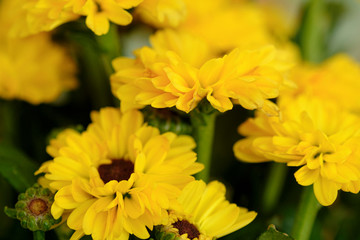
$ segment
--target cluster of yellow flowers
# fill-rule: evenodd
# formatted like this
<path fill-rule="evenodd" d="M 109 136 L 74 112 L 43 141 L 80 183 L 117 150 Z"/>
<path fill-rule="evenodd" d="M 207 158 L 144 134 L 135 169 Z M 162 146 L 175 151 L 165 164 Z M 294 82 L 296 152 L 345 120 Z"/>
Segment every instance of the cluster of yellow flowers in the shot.
<path fill-rule="evenodd" d="M 160 134 L 159 130 L 144 123 L 143 116 L 139 111 L 133 109 L 122 114 L 119 109 L 107 107 L 91 114 L 92 122 L 84 132 L 79 133 L 74 130 L 69 129 L 59 134 L 57 138 L 52 140 L 47 150 L 54 159 L 44 163 L 37 173 L 47 173 L 41 183 L 56 191 L 55 201 L 51 209 L 52 214 L 56 219 L 62 216 L 67 218 L 67 223 L 70 228 L 76 230 L 72 239 L 78 239 L 84 235 L 91 235 L 93 239 L 128 239 L 130 233 L 142 239 L 150 238 L 147 228 L 152 230 L 155 225 L 162 225 L 166 229 L 174 229 L 187 240 L 187 233 L 182 231 L 190 226 L 197 230 L 197 235 L 188 239 L 209 240 L 232 232 L 250 223 L 255 218 L 256 213 L 229 203 L 225 198 L 225 186 L 215 180 L 207 186 L 203 181 L 195 181 L 191 175 L 196 173 L 203 169 L 203 165 L 196 162 L 196 154 L 192 150 L 195 146 L 195 142 L 190 136 L 182 135 L 178 136 L 170 132 Z M 186 221 L 188 226 L 183 226 Z"/>
<path fill-rule="evenodd" d="M 62 217 L 75 232 L 71 239 L 79 239 L 85 235 L 91 235 L 93 239 L 113 239 L 128 240 L 130 233 L 143 240 L 150 237 L 149 231 L 160 225 L 160 231 L 176 234 L 180 240 L 211 240 L 228 234 L 248 224 L 256 217 L 256 213 L 231 203 L 225 199 L 225 186 L 216 180 L 207 184 L 192 177 L 204 168 L 203 164 L 196 162 L 197 156 L 193 149 L 197 146 L 192 137 L 169 132 L 161 133 L 159 129 L 148 125 L 139 109 L 148 106 L 155 108 L 175 108 L 188 114 L 198 107 L 200 102 L 207 102 L 218 112 L 230 111 L 235 103 L 246 109 L 255 110 L 255 116 L 240 125 L 239 132 L 244 138 L 234 144 L 234 153 L 239 160 L 253 163 L 275 161 L 299 168 L 295 174 L 296 181 L 303 186 L 313 185 L 315 196 L 322 205 L 331 205 L 336 199 L 339 190 L 355 193 L 360 192 L 360 105 L 357 100 L 359 90 L 360 66 L 346 55 L 339 55 L 318 66 L 301 63 L 296 48 L 288 41 L 293 27 L 252 2 L 229 0 L 36 0 L 1 0 L 0 5 L 0 97 L 7 99 L 22 99 L 34 104 L 54 101 L 62 92 L 76 87 L 75 67 L 63 48 L 52 42 L 50 31 L 62 24 L 85 17 L 86 26 L 99 36 L 108 33 L 111 22 L 117 25 L 129 25 L 135 18 L 154 27 L 149 46 L 144 46 L 134 51 L 134 57 L 120 56 L 112 61 L 115 72 L 110 77 L 112 92 L 121 102 L 120 108 L 107 107 L 91 113 L 92 123 L 81 133 L 67 128 L 49 143 L 47 151 L 53 159 L 44 163 L 36 173 L 44 175 L 39 182 L 56 193 L 51 212 L 55 219 Z"/>

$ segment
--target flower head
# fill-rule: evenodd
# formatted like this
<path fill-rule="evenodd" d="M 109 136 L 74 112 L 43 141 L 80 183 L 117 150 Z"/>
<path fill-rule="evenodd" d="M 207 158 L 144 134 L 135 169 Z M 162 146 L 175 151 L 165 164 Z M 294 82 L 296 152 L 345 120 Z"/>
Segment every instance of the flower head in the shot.
<path fill-rule="evenodd" d="M 33 36 L 23 39 L 14 39 L 8 42 L 8 44 L 0 46 L 0 97 L 7 99 L 19 99 L 24 100 L 33 104 L 47 103 L 55 101 L 60 95 L 64 91 L 73 89 L 77 86 L 77 82 L 75 78 L 75 67 L 73 62 L 63 48 L 52 42 L 49 34 L 44 33 L 42 34 Z"/>
<path fill-rule="evenodd" d="M 158 235 L 165 235 L 162 233 L 173 234 L 181 240 L 212 240 L 224 236 L 241 228 L 253 221 L 257 214 L 251 210 L 250 212 L 245 208 L 239 207 L 234 204 L 229 203 L 225 198 L 225 186 L 219 182 L 215 181 L 211 182 L 207 185 L 202 181 L 193 181 L 186 186 L 179 197 L 178 202 L 181 205 L 174 210 L 169 210 L 170 219 L 169 223 L 160 227 Z"/>
<path fill-rule="evenodd" d="M 360 105 L 358 99 L 358 93 L 360 90 L 360 84 L 359 80 L 360 76 L 360 64 L 347 55 L 343 54 L 339 54 L 334 56 L 317 66 L 306 64 L 299 65 L 291 71 L 291 77 L 298 86 L 298 88 L 292 91 L 287 92 L 287 94 L 294 95 L 305 94 L 311 96 L 315 96 L 324 100 L 324 101 L 335 100 L 345 108 L 355 112 L 360 112 Z"/>
<path fill-rule="evenodd" d="M 5 207 L 5 213 L 10 217 L 18 219 L 23 227 L 32 231 L 47 231 L 51 229 L 56 224 L 60 223 L 61 219 L 56 220 L 51 216 L 50 209 L 54 201 L 54 196 L 48 188 L 42 188 L 39 184 L 34 184 L 33 186 L 27 189 L 25 193 L 21 193 L 18 197 L 18 201 L 15 205 L 15 209 Z"/>
<path fill-rule="evenodd" d="M 274 47 L 269 46 L 254 50 L 247 50 L 235 49 L 223 57 L 215 58 L 215 53 L 201 40 L 185 32 L 177 33 L 171 30 L 158 31 L 151 39 L 153 48 L 143 47 L 135 52 L 136 59 L 122 57 L 114 60 L 113 64 L 116 72 L 111 78 L 113 92 L 121 101 L 122 109 L 140 108 L 147 105 L 157 108 L 175 107 L 187 113 L 194 109 L 201 100 L 205 98 L 210 102 L 212 106 L 222 112 L 229 110 L 233 107 L 233 103 L 239 104 L 248 109 L 262 108 L 272 114 L 276 114 L 277 107 L 266 99 L 277 97 L 280 88 L 284 86 L 285 81 L 283 75 L 286 67 L 277 61 L 277 52 Z"/>
<path fill-rule="evenodd" d="M 237 158 L 244 161 L 253 162 L 260 162 L 272 160 L 285 163 L 289 166 L 301 167 L 294 175 L 299 184 L 304 186 L 313 185 L 315 196 L 322 205 L 331 205 L 335 200 L 339 189 L 356 193 L 360 191 L 360 163 L 359 138 L 360 121 L 359 117 L 348 112 L 334 102 L 300 96 L 296 99 L 284 97 L 280 99 L 279 106 L 281 113 L 281 118 L 267 116 L 260 112 L 257 113 L 256 117 L 248 120 L 239 127 L 239 132 L 246 137 L 234 144 L 234 151 Z"/>
<path fill-rule="evenodd" d="M 185 5 L 184 0 L 144 0 L 135 10 L 135 15 L 139 16 L 143 21 L 151 25 L 158 27 L 177 27 L 185 18 L 187 10 Z"/>
<path fill-rule="evenodd" d="M 129 9 L 138 5 L 143 0 L 123 0 L 119 1 L 113 0 L 33 0 L 29 1 L 17 0 L 19 8 L 23 9 L 21 17 L 21 22 L 25 25 L 28 30 L 28 34 L 32 34 L 44 31 L 49 31 L 64 23 L 78 19 L 82 16 L 86 16 L 86 24 L 95 34 L 100 35 L 106 34 L 108 31 L 110 22 L 120 25 L 128 25 L 132 20 L 132 15 L 125 9 Z M 20 30 L 18 34 L 22 34 Z M 23 29 L 25 27 L 19 27 Z"/>
<path fill-rule="evenodd" d="M 91 116 L 93 121 L 85 131 L 80 134 L 74 131 L 69 131 L 62 135 L 54 148 L 59 150 L 53 152 L 56 157 L 52 160 L 45 163 L 38 172 L 46 172 L 45 176 L 50 182 L 50 186 L 57 191 L 55 195 L 55 201 L 51 210 L 54 217 L 58 218 L 65 212 L 70 214 L 67 220 L 68 226 L 76 231 L 73 237 L 91 234 L 94 239 L 107 239 L 114 238 L 127 239 L 130 233 L 142 238 L 150 237 L 147 228 L 152 229 L 153 225 L 163 223 L 167 218 L 166 210 L 179 194 L 181 189 L 189 182 L 193 180 L 192 174 L 196 173 L 202 169 L 202 164 L 195 163 L 196 155 L 192 150 L 196 145 L 190 136 L 177 136 L 171 132 L 160 134 L 158 129 L 145 125 L 140 111 L 131 111 L 121 114 L 118 109 L 110 108 L 105 108 L 97 112 L 93 112 Z"/>
<path fill-rule="evenodd" d="M 75 76 L 76 70 L 74 62 L 69 56 L 65 48 L 53 42 L 50 34 L 44 33 L 24 38 L 14 38 L 12 30 L 12 26 L 17 20 L 19 8 L 16 4 L 18 0 L 11 1 L 5 0 L 0 3 L 0 97 L 6 99 L 19 99 L 27 101 L 33 104 L 47 103 L 55 101 L 64 91 L 73 89 L 78 85 Z"/>

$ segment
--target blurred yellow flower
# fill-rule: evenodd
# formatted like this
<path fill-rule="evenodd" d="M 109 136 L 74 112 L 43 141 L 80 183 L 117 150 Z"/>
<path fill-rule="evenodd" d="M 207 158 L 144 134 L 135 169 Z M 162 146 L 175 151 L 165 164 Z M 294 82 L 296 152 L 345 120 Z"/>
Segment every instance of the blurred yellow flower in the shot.
<path fill-rule="evenodd" d="M 292 91 L 287 92 L 287 94 L 294 95 L 305 94 L 318 97 L 325 101 L 330 100 L 335 100 L 345 108 L 355 112 L 360 113 L 360 103 L 358 100 L 360 89 L 360 64 L 354 60 L 349 56 L 345 54 L 339 54 L 332 57 L 318 66 L 307 64 L 303 64 L 298 66 L 291 71 L 291 77 L 298 86 L 298 88 Z"/>
<path fill-rule="evenodd" d="M 188 136 L 177 136 L 171 132 L 160 134 L 158 129 L 144 125 L 142 113 L 135 111 L 131 111 L 121 114 L 119 109 L 111 108 L 105 108 L 91 114 L 93 123 L 81 134 L 74 131 L 69 131 L 59 136 L 58 141 L 52 142 L 56 157 L 52 160 L 45 163 L 37 173 L 45 172 L 45 178 L 50 180 L 50 187 L 57 190 L 54 203 L 51 210 L 54 218 L 58 218 L 64 213 L 70 213 L 67 222 L 68 226 L 75 231 L 73 238 L 77 239 L 84 235 L 91 235 L 93 239 L 128 239 L 129 234 L 133 234 L 142 239 L 150 237 L 147 228 L 152 229 L 154 225 L 162 224 L 167 221 L 167 210 L 170 205 L 179 195 L 182 188 L 188 183 L 194 179 L 191 175 L 197 173 L 203 168 L 201 164 L 195 163 L 196 155 L 192 150 L 195 146 L 194 140 Z"/>
<path fill-rule="evenodd" d="M 288 63 L 285 64 L 277 59 L 277 52 L 274 47 L 268 46 L 253 50 L 246 50 L 236 49 L 221 58 L 215 58 L 215 53 L 201 40 L 185 32 L 176 32 L 172 30 L 159 31 L 151 38 L 152 48 L 144 47 L 135 51 L 136 59 L 122 57 L 114 60 L 113 65 L 116 72 L 111 78 L 113 92 L 121 101 L 121 106 L 123 110 L 134 108 L 140 108 L 147 105 L 157 108 L 166 108 L 176 106 L 176 108 L 187 113 L 194 109 L 200 101 L 205 98 L 217 109 L 222 112 L 229 110 L 233 107 L 233 102 L 249 109 L 261 108 L 270 114 L 277 114 L 277 107 L 267 99 L 277 97 L 280 88 L 284 86 L 286 81 L 283 74 L 288 67 Z"/>
<path fill-rule="evenodd" d="M 265 21 L 259 8 L 252 4 L 244 3 L 235 3 L 228 0 L 214 0 L 210 2 L 202 0 L 195 1 L 189 0 L 185 0 L 187 9 L 187 19 L 178 27 L 204 39 L 211 47 L 221 52 L 226 52 L 236 47 L 245 48 L 255 48 L 271 42 L 270 36 L 267 31 Z"/>
<path fill-rule="evenodd" d="M 221 183 L 217 181 L 212 181 L 207 185 L 202 181 L 192 181 L 183 190 L 178 200 L 180 207 L 178 207 L 169 211 L 170 219 L 169 223 L 160 228 L 160 232 L 175 233 L 178 238 L 182 240 L 212 240 L 229 234 L 245 226 L 254 220 L 257 214 L 256 212 L 252 211 L 249 212 L 246 208 L 239 207 L 235 204 L 232 204 L 225 199 L 225 186 Z"/>
<path fill-rule="evenodd" d="M 17 6 L 21 11 L 21 17 L 18 26 L 15 27 L 19 29 L 17 32 L 21 35 L 27 35 L 20 31 L 25 28 L 19 24 L 25 25 L 28 30 L 28 34 L 32 34 L 44 31 L 49 31 L 62 24 L 79 18 L 82 16 L 86 16 L 86 24 L 95 34 L 100 35 L 106 34 L 109 29 L 109 21 L 119 25 L 128 25 L 132 20 L 132 15 L 126 10 L 136 6 L 143 0 L 123 0 L 119 1 L 113 0 L 32 0 L 28 1 L 20 0 L 16 0 Z"/>
<path fill-rule="evenodd" d="M 142 19 L 144 22 L 149 24 L 160 28 L 165 27 L 176 27 L 185 19 L 186 13 L 186 6 L 183 0 L 144 0 L 135 10 L 135 15 Z"/>
<path fill-rule="evenodd" d="M 341 105 L 337 105 L 335 101 L 326 101 L 302 96 L 296 98 L 282 97 L 278 104 L 281 111 L 281 118 L 267 116 L 258 111 L 256 117 L 249 119 L 239 127 L 239 132 L 247 138 L 238 141 L 234 146 L 235 156 L 242 161 L 253 162 L 275 161 L 285 163 L 289 166 L 301 167 L 294 175 L 299 184 L 304 186 L 313 185 L 315 196 L 322 205 L 331 205 L 335 200 L 340 189 L 354 193 L 358 193 L 360 189 L 360 117 L 345 111 Z"/>
<path fill-rule="evenodd" d="M 289 31 L 294 28 L 289 26 L 289 21 L 285 21 L 285 18 L 280 10 L 276 11 L 274 10 L 270 12 L 261 5 L 250 1 L 218 0 L 207 1 L 203 0 L 194 1 L 190 0 L 184 0 L 186 4 L 187 14 L 186 19 L 180 24 L 179 29 L 187 31 L 201 38 L 205 41 L 213 48 L 220 52 L 227 52 L 235 48 L 256 48 L 268 44 L 272 44 L 278 47 L 284 43 L 289 41 Z"/>
<path fill-rule="evenodd" d="M 0 3 L 0 97 L 6 99 L 19 99 L 24 100 L 33 104 L 47 103 L 55 101 L 61 94 L 62 92 L 73 89 L 77 86 L 77 81 L 75 77 L 76 71 L 75 64 L 68 54 L 64 47 L 54 43 L 51 39 L 51 34 L 44 33 L 24 38 L 14 38 L 13 31 L 13 24 L 19 19 L 17 14 L 21 14 L 17 8 L 17 0 L 11 1 L 5 0 Z"/>
<path fill-rule="evenodd" d="M 34 104 L 47 103 L 55 101 L 59 97 L 62 92 L 73 89 L 78 85 L 75 76 L 75 66 L 73 61 L 67 54 L 64 48 L 52 42 L 50 34 L 44 33 L 21 39 L 9 39 L 4 43 L 0 44 L 0 97 L 6 99 L 20 99 Z"/>

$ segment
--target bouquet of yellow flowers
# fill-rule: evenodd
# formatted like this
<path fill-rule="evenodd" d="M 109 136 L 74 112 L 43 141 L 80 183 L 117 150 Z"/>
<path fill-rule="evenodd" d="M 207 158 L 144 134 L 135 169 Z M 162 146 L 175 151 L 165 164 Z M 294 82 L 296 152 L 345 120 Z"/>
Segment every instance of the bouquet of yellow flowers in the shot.
<path fill-rule="evenodd" d="M 357 239 L 360 200 L 357 195 L 360 190 L 360 76 L 359 49 L 360 31 L 352 23 L 359 21 L 360 4 L 354 0 L 339 2 L 328 0 L 291 1 L 229 0 L 0 0 L 0 209 L 0 239 L 32 239 L 157 240 L 256 240 L 278 240 Z"/>

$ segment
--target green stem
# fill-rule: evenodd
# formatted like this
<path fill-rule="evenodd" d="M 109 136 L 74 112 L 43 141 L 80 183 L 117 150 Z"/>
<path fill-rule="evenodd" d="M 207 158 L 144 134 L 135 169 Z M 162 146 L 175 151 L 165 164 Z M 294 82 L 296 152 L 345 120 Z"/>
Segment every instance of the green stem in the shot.
<path fill-rule="evenodd" d="M 18 118 L 19 104 L 20 103 L 15 100 L 1 100 L 0 103 L 0 117 L 1 115 L 0 124 L 0 137 L 1 135 L 0 141 L 15 145 L 18 143 L 18 136 L 19 132 L 18 130 L 19 126 L 18 125 L 19 123 Z"/>
<path fill-rule="evenodd" d="M 264 192 L 263 203 L 263 209 L 264 213 L 268 213 L 272 211 L 277 204 L 278 201 L 280 197 L 283 187 L 287 173 L 287 168 L 286 164 L 282 163 L 271 163 L 270 170 L 267 180 Z"/>
<path fill-rule="evenodd" d="M 34 231 L 33 234 L 33 239 L 36 240 L 45 240 L 45 232 L 43 231 Z"/>
<path fill-rule="evenodd" d="M 323 0 L 311 0 L 309 3 L 304 21 L 303 31 L 300 38 L 300 43 L 304 59 L 311 62 L 317 63 L 321 62 L 324 58 L 324 42 L 325 44 L 324 38 L 325 34 L 324 19 L 325 8 Z"/>
<path fill-rule="evenodd" d="M 193 126 L 194 132 L 193 134 L 197 144 L 197 154 L 198 162 L 203 163 L 205 167 L 201 172 L 196 175 L 197 179 L 202 179 L 203 181 L 208 182 L 210 177 L 211 161 L 212 152 L 215 126 L 215 122 L 217 114 L 216 110 L 209 113 L 205 113 L 199 112 L 191 115 L 191 121 Z"/>
<path fill-rule="evenodd" d="M 310 237 L 313 225 L 315 221 L 317 214 L 321 207 L 316 198 L 313 192 L 313 188 L 310 186 L 304 188 L 301 200 L 294 223 L 292 231 L 292 237 L 297 240 L 308 240 Z"/>
<path fill-rule="evenodd" d="M 121 48 L 120 39 L 117 28 L 115 24 L 110 24 L 109 32 L 107 34 L 100 36 L 96 36 L 96 40 L 99 46 L 104 67 L 108 77 L 113 73 L 112 62 L 112 60 L 121 55 Z"/>
<path fill-rule="evenodd" d="M 84 79 L 83 83 L 82 83 L 86 90 L 91 101 L 93 109 L 98 109 L 102 107 L 108 106 L 112 106 L 113 104 L 112 94 L 111 93 L 109 77 L 107 71 L 101 61 L 101 55 L 98 46 L 97 42 L 89 34 L 80 32 L 71 32 L 70 37 L 77 45 L 79 52 L 81 67 L 84 68 L 84 71 L 80 71 L 85 75 L 80 79 Z"/>

